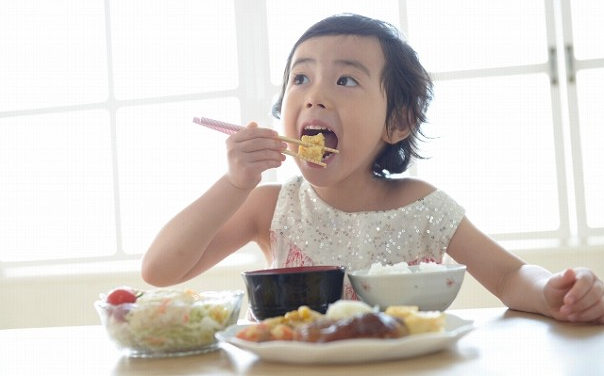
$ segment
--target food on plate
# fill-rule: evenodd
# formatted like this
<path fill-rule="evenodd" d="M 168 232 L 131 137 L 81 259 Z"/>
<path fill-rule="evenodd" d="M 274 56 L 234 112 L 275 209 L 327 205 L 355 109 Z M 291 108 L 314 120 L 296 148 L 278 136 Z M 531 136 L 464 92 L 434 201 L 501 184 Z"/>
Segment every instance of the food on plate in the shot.
<path fill-rule="evenodd" d="M 408 330 L 402 321 L 392 316 L 379 312 L 370 312 L 339 320 L 321 319 L 307 325 L 303 325 L 297 328 L 294 334 L 295 340 L 306 342 L 329 342 L 347 339 L 372 338 L 399 338 L 408 335 Z"/>
<path fill-rule="evenodd" d="M 419 311 L 418 306 L 390 306 L 385 311 L 386 314 L 401 319 L 405 324 L 409 330 L 410 335 L 433 332 L 443 332 L 446 318 L 446 313 L 439 311 Z"/>
<path fill-rule="evenodd" d="M 319 312 L 315 311 L 306 306 L 301 306 L 296 310 L 288 312 L 284 315 L 266 319 L 256 325 L 252 325 L 241 331 L 237 335 L 238 338 L 256 342 L 261 342 L 275 340 L 294 340 L 294 329 L 303 325 L 312 323 L 324 316 Z"/>
<path fill-rule="evenodd" d="M 321 132 L 313 136 L 305 135 L 301 136 L 301 141 L 311 146 L 299 145 L 298 152 L 299 156 L 310 161 L 317 163 L 322 164 L 321 160 L 322 160 L 324 152 L 325 142 L 325 137 Z"/>
<path fill-rule="evenodd" d="M 301 306 L 296 310 L 288 312 L 284 315 L 266 319 L 262 321 L 270 326 L 275 326 L 279 324 L 283 324 L 292 327 L 297 327 L 297 326 L 312 322 L 323 316 L 320 312 L 313 310 L 307 306 Z"/>
<path fill-rule="evenodd" d="M 172 290 L 164 289 L 141 291 L 129 288 L 119 288 L 112 291 L 95 303 L 98 312 L 110 338 L 122 349 L 132 356 L 160 356 L 164 354 L 183 352 L 193 352 L 217 343 L 213 334 L 235 323 L 238 317 L 244 291 L 206 292 L 201 294 L 191 290 Z"/>
<path fill-rule="evenodd" d="M 314 311 L 305 306 L 281 316 L 263 320 L 258 324 L 249 326 L 241 330 L 236 334 L 237 338 L 249 341 L 258 342 L 281 340 L 311 342 L 329 342 L 347 339 L 370 338 L 399 338 L 409 335 L 444 331 L 446 314 L 442 312 L 420 311 L 415 306 L 391 306 L 383 312 L 378 312 L 363 302 L 340 300 L 330 305 L 325 315 Z"/>
<path fill-rule="evenodd" d="M 250 326 L 236 334 L 238 338 L 255 342 L 261 342 L 279 340 L 294 340 L 294 332 L 291 326 L 283 324 L 277 324 L 273 326 L 263 323 Z"/>
<path fill-rule="evenodd" d="M 374 312 L 374 308 L 365 303 L 361 301 L 347 300 L 339 300 L 331 304 L 330 304 L 325 314 L 327 318 L 334 320 L 344 319 L 352 317 L 358 314 L 362 314 L 367 313 Z"/>

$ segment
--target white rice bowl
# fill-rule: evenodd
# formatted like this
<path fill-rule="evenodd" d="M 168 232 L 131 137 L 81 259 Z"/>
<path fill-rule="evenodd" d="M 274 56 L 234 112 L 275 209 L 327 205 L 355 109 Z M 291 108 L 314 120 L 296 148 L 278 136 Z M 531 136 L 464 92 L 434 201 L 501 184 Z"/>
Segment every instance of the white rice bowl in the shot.
<path fill-rule="evenodd" d="M 383 265 L 376 263 L 368 269 L 349 272 L 347 275 L 355 292 L 361 300 L 371 306 L 379 306 L 379 309 L 383 310 L 390 306 L 406 305 L 411 306 L 418 306 L 421 311 L 428 311 L 435 310 L 442 311 L 449 307 L 457 295 L 461 286 L 466 269 L 465 265 L 427 263 L 421 263 L 417 265 L 409 265 L 405 262 L 392 265 Z"/>

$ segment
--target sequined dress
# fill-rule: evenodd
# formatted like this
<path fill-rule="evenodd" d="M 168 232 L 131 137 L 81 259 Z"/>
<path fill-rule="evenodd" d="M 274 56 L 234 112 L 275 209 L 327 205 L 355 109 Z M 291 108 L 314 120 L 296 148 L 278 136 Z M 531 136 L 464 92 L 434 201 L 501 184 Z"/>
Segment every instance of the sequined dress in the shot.
<path fill-rule="evenodd" d="M 437 190 L 411 204 L 395 209 L 379 211 L 355 212 L 349 213 L 331 207 L 320 198 L 306 180 L 301 177 L 296 177 L 286 182 L 281 188 L 271 225 L 271 250 L 273 258 L 272 268 L 317 265 L 343 265 L 350 271 L 369 268 L 372 263 L 392 264 L 404 261 L 414 265 L 420 262 L 441 262 L 448 244 L 464 215 L 464 209 L 445 193 Z M 343 299 L 357 299 L 346 277 Z"/>

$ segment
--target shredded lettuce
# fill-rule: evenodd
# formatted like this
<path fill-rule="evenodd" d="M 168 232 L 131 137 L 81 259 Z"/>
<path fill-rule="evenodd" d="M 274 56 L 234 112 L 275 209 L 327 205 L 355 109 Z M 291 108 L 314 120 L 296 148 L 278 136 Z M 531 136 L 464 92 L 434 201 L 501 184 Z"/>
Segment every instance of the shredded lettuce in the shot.
<path fill-rule="evenodd" d="M 221 299 L 205 299 L 203 295 L 199 295 L 189 290 L 177 291 L 158 290 L 145 293 L 137 301 L 133 308 L 121 319 L 109 319 L 107 329 L 112 337 L 122 346 L 135 351 L 152 352 L 165 352 L 190 350 L 215 343 L 214 333 L 236 322 L 239 305 L 226 296 Z"/>

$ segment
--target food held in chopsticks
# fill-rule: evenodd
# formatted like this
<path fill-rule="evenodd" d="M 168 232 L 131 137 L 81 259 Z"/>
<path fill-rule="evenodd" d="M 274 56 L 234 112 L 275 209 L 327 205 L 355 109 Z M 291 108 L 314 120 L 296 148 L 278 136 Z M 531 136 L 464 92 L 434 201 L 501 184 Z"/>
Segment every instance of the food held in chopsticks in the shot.
<path fill-rule="evenodd" d="M 333 153 L 339 153 L 338 149 L 331 148 L 326 146 L 326 136 L 322 131 L 313 135 L 307 134 L 302 135 L 301 139 L 301 143 L 299 147 L 298 152 L 300 159 L 303 159 L 319 165 L 326 166 L 324 159 Z M 331 132 L 327 131 L 327 135 L 329 136 Z"/>
<path fill-rule="evenodd" d="M 384 312 L 376 312 L 370 307 L 361 302 L 340 300 L 330 305 L 325 315 L 303 306 L 282 316 L 266 319 L 256 325 L 248 326 L 236 334 L 237 338 L 249 341 L 260 342 L 279 340 L 309 342 L 329 342 L 348 339 L 371 338 L 399 338 L 411 335 L 434 332 L 442 332 L 444 329 L 446 314 L 438 311 L 419 311 L 417 307 L 411 306 L 391 306 Z"/>
<path fill-rule="evenodd" d="M 321 132 L 313 136 L 303 135 L 300 140 L 304 143 L 299 146 L 298 151 L 299 156 L 304 159 L 318 164 L 323 164 L 322 160 L 324 152 L 325 142 L 325 137 Z"/>
<path fill-rule="evenodd" d="M 332 153 L 336 153 L 340 152 L 336 149 L 325 147 L 325 137 L 320 133 L 314 136 L 302 136 L 302 140 L 300 140 L 283 136 L 277 136 L 281 140 L 290 143 L 294 143 L 299 145 L 299 149 L 298 153 L 288 150 L 284 150 L 283 153 L 284 154 L 299 158 L 325 167 L 327 165 L 321 161 L 325 152 Z M 219 131 L 226 134 L 234 134 L 244 127 L 237 125 L 203 117 L 194 117 L 193 122 L 200 125 Z"/>

